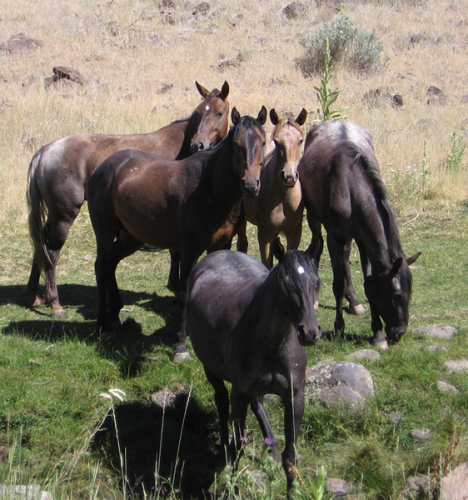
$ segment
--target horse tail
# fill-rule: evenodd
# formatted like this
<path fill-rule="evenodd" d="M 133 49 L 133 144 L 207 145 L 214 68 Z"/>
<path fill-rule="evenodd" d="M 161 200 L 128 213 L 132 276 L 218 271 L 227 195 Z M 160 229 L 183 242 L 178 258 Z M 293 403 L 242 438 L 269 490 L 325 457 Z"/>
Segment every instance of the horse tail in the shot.
<path fill-rule="evenodd" d="M 26 195 L 28 208 L 28 218 L 29 232 L 34 252 L 34 263 L 41 272 L 44 268 L 44 257 L 49 254 L 45 251 L 45 242 L 44 229 L 46 218 L 46 206 L 43 198 L 38 188 L 37 183 L 38 167 L 42 157 L 43 149 L 41 148 L 33 157 L 30 163 L 28 172 L 27 187 Z"/>

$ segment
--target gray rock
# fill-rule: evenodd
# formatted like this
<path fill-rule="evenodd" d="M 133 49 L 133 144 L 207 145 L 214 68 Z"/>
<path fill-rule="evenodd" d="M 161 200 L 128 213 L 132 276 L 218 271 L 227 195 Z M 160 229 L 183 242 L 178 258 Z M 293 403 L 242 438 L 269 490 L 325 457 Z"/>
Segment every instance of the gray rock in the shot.
<path fill-rule="evenodd" d="M 352 360 L 367 360 L 371 361 L 380 360 L 382 356 L 379 352 L 373 349 L 361 349 L 363 350 L 356 351 L 352 353 L 347 356 L 347 359 Z"/>
<path fill-rule="evenodd" d="M 168 387 L 164 387 L 164 388 L 157 392 L 151 394 L 150 398 L 153 403 L 158 406 L 162 408 L 170 408 L 174 407 L 177 397 L 182 391 L 181 390 L 177 391 L 171 391 Z"/>
<path fill-rule="evenodd" d="M 327 493 L 332 494 L 337 497 L 345 496 L 347 493 L 351 492 L 352 488 L 352 484 L 344 480 L 336 478 L 331 478 L 327 480 L 325 489 Z"/>
<path fill-rule="evenodd" d="M 417 329 L 418 332 L 433 337 L 443 339 L 448 339 L 452 337 L 456 334 L 457 328 L 452 326 L 431 326 L 429 327 L 422 327 Z"/>
<path fill-rule="evenodd" d="M 418 441 L 425 441 L 429 439 L 430 437 L 431 431 L 428 429 L 415 429 L 411 431 L 410 430 L 409 435 L 410 437 Z"/>
<path fill-rule="evenodd" d="M 320 401 L 328 407 L 335 406 L 343 406 L 348 407 L 350 411 L 360 410 L 365 404 L 365 400 L 375 394 L 375 389 L 373 380 L 369 371 L 363 366 L 357 363 L 324 361 L 306 371 L 306 398 Z"/>
<path fill-rule="evenodd" d="M 457 388 L 449 383 L 441 380 L 437 381 L 437 383 L 438 389 L 444 392 L 452 392 L 457 393 L 459 392 Z"/>
<path fill-rule="evenodd" d="M 389 421 L 393 424 L 396 425 L 400 423 L 403 417 L 403 415 L 402 413 L 397 411 L 394 411 L 390 413 L 388 417 Z"/>
<path fill-rule="evenodd" d="M 33 484 L 31 485 L 16 485 L 14 486 L 0 485 L 0 498 L 4 498 L 22 500 L 53 500 L 52 494 L 46 491 L 41 491 L 41 486 Z"/>
<path fill-rule="evenodd" d="M 455 372 L 467 371 L 468 369 L 468 360 L 464 359 L 460 359 L 462 360 L 449 360 L 444 363 L 444 365 L 452 371 Z"/>
<path fill-rule="evenodd" d="M 422 499 L 420 500 L 426 499 L 429 487 L 430 478 L 427 476 L 416 475 L 408 479 L 406 483 L 405 489 L 402 493 L 402 498 L 407 499 L 415 500 Z"/>
<path fill-rule="evenodd" d="M 432 352 L 437 351 L 447 351 L 447 349 L 446 348 L 439 345 L 431 345 L 433 346 L 429 346 L 427 349 Z"/>
<path fill-rule="evenodd" d="M 466 500 L 468 497 L 468 463 L 463 463 L 457 467 L 448 475 L 442 479 L 440 491 L 440 500 Z"/>

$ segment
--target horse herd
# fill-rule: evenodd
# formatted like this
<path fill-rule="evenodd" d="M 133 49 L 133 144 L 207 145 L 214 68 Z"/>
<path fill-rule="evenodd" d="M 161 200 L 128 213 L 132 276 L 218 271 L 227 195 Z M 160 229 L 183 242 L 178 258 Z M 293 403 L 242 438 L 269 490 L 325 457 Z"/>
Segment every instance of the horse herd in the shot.
<path fill-rule="evenodd" d="M 344 333 L 343 299 L 348 300 L 351 313 L 363 312 L 352 285 L 348 261 L 353 238 L 359 250 L 375 345 L 388 349 L 388 341 L 397 342 L 407 330 L 412 279 L 409 266 L 420 254 L 404 258 L 394 213 L 379 170 L 370 135 L 358 125 L 347 122 L 326 122 L 313 128 L 305 137 L 302 127 L 308 115 L 304 108 L 295 120 L 279 118 L 274 108 L 269 113 L 274 128 L 270 141 L 264 130 L 268 112 L 263 105 L 257 116 L 241 116 L 235 107 L 230 114 L 232 126 L 229 130 L 229 84 L 210 91 L 195 82 L 203 101 L 187 119 L 178 120 L 153 133 L 133 135 L 71 135 L 46 145 L 35 154 L 29 166 L 27 195 L 30 233 L 35 253 L 27 289 L 35 307 L 48 304 L 54 317 L 64 317 L 57 293 L 56 266 L 70 228 L 86 198 L 97 242 L 96 275 L 99 301 L 98 324 L 101 331 L 117 331 L 122 302 L 114 273 L 119 262 L 146 245 L 171 251 L 171 267 L 168 286 L 183 303 L 183 318 L 173 358 L 179 362 L 189 355 L 185 343 L 187 334 L 213 388 L 220 421 L 221 444 L 233 464 L 241 451 L 247 409 L 250 404 L 273 455 L 279 459 L 278 445 L 263 407 L 264 394 L 279 394 L 285 409 L 285 447 L 282 457 L 289 493 L 295 474 L 295 442 L 304 407 L 305 345 L 312 345 L 322 334 L 315 315 L 319 282 L 317 270 L 324 243 L 320 227 L 324 225 L 334 275 L 333 290 L 336 301 L 335 331 Z M 246 221 L 257 225 L 262 264 L 247 254 Z M 306 252 L 297 250 L 300 243 L 304 208 L 313 237 Z M 229 396 L 224 381 L 232 383 L 230 399 L 235 431 L 232 443 L 228 441 Z M 45 272 L 45 298 L 38 296 L 40 273 Z M 237 252 L 229 251 L 234 235 L 238 235 Z M 278 240 L 279 233 L 286 235 L 287 253 Z M 272 270 L 274 254 L 279 262 Z M 205 250 L 209 254 L 196 264 Z"/>

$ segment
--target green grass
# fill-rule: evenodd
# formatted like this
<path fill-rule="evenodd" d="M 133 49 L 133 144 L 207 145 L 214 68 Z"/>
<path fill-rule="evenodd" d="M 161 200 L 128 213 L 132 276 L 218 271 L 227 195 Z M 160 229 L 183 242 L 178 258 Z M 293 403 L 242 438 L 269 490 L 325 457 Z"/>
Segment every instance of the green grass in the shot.
<path fill-rule="evenodd" d="M 38 484 L 55 492 L 56 498 L 132 498 L 132 493 L 154 498 L 168 494 L 167 484 L 174 486 L 173 498 L 180 489 L 195 497 L 204 490 L 219 491 L 227 487 L 233 498 L 241 498 L 248 491 L 251 498 L 280 498 L 285 495 L 284 473 L 265 457 L 259 428 L 251 415 L 248 420 L 251 439 L 237 475 L 220 474 L 217 465 L 217 417 L 211 388 L 195 355 L 186 364 L 176 365 L 169 361 L 180 312 L 165 286 L 169 267 L 169 253 L 137 253 L 120 264 L 117 277 L 124 300 L 127 319 L 117 340 L 101 344 L 96 331 L 97 296 L 94 279 L 95 243 L 87 212 L 83 210 L 66 244 L 59 266 L 58 282 L 62 304 L 66 306 L 67 319 L 54 321 L 43 311 L 29 309 L 23 291 L 29 274 L 30 250 L 25 221 L 14 217 L 4 229 L 0 254 L 3 267 L 0 294 L 0 484 Z M 448 372 L 443 362 L 467 356 L 467 261 L 466 256 L 468 211 L 465 204 L 447 204 L 425 201 L 419 215 L 411 214 L 400 218 L 400 230 L 406 255 L 423 251 L 413 270 L 414 288 L 409 330 L 400 343 L 382 354 L 381 361 L 363 362 L 373 375 L 377 392 L 364 414 L 353 417 L 312 403 L 307 406 L 298 442 L 299 468 L 304 486 L 298 484 L 297 498 L 313 498 L 307 485 L 323 465 L 328 476 L 353 481 L 361 499 L 397 499 L 408 476 L 448 469 L 468 459 L 467 439 L 468 382 L 465 375 Z M 308 351 L 309 367 L 325 359 L 344 360 L 349 353 L 367 346 L 371 335 L 369 314 L 345 317 L 348 342 L 332 335 L 334 317 L 329 258 L 324 254 L 320 271 L 322 285 L 318 315 L 325 337 Z M 416 332 L 416 327 L 438 324 L 458 326 L 457 336 L 449 340 L 436 341 Z M 151 403 L 150 394 L 166 386 L 179 393 L 174 408 L 162 410 Z M 281 404 L 272 396 L 267 404 L 274 429 L 282 442 L 283 420 Z M 364 298 L 357 250 L 352 250 L 351 265 L 359 297 Z M 413 428 L 430 428 L 432 438 L 420 444 L 407 436 Z M 127 394 L 125 402 L 114 400 L 115 408 L 101 394 L 118 387 Z M 458 394 L 444 393 L 437 388 L 437 380 L 446 380 L 460 389 Z M 249 471 L 263 467 L 265 481 L 255 485 Z M 249 227 L 251 253 L 258 256 L 254 229 Z M 156 470 L 160 479 L 160 489 L 150 492 Z M 426 347 L 438 343 L 447 349 L 431 352 Z M 394 411 L 402 415 L 399 423 L 391 422 Z M 310 237 L 306 227 L 302 247 L 306 246 Z M 115 421 L 118 429 L 120 452 L 115 437 Z M 122 476 L 121 459 L 125 465 Z"/>

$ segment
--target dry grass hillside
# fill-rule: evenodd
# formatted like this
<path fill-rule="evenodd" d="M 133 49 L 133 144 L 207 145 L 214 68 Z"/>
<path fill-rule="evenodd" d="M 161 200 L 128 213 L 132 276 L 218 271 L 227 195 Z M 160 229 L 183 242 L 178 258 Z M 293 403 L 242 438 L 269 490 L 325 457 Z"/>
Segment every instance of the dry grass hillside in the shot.
<path fill-rule="evenodd" d="M 289 0 L 188 1 L 182 0 L 113 0 L 106 2 L 43 0 L 3 1 L 0 11 L 0 145 L 0 217 L 4 220 L 16 213 L 23 217 L 26 212 L 24 197 L 28 164 L 34 152 L 47 142 L 72 133 L 136 133 L 154 130 L 190 113 L 200 100 L 194 85 L 196 80 L 208 88 L 220 87 L 226 79 L 231 86 L 230 101 L 243 114 L 256 115 L 262 105 L 296 115 L 303 106 L 310 110 L 309 127 L 318 104 L 314 87 L 320 85 L 320 75 L 304 78 L 295 61 L 305 53 L 298 40 L 315 28 L 343 14 L 350 16 L 357 26 L 374 30 L 383 45 L 381 70 L 370 74 L 361 74 L 336 67 L 333 83 L 341 92 L 336 106 L 347 106 L 347 118 L 362 125 L 372 134 L 383 173 L 395 200 L 405 207 L 418 206 L 423 183 L 426 197 L 463 199 L 468 197 L 468 183 L 465 163 L 455 172 L 447 172 L 447 161 L 453 148 L 463 147 L 468 123 L 468 69 L 466 64 L 468 36 L 468 2 L 464 0 L 352 0 L 341 3 L 331 0 L 303 0 L 306 10 L 299 18 L 289 19 L 282 12 Z M 403 96 L 404 107 L 396 109 L 387 103 L 370 107 L 363 101 L 364 94 L 379 87 Z M 45 88 L 44 79 L 51 76 L 54 66 L 67 66 L 79 71 L 84 79 L 83 85 L 61 80 Z M 438 87 L 444 95 L 434 99 L 426 95 L 430 86 Z M 20 38 L 33 39 L 25 49 L 17 50 Z"/>

